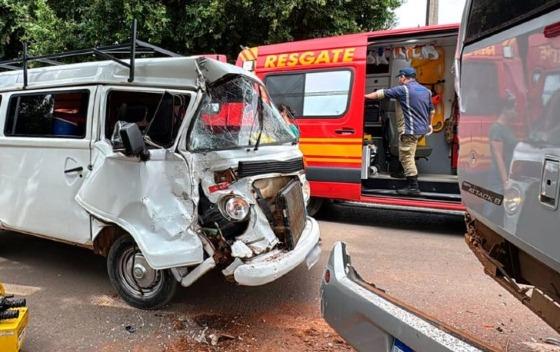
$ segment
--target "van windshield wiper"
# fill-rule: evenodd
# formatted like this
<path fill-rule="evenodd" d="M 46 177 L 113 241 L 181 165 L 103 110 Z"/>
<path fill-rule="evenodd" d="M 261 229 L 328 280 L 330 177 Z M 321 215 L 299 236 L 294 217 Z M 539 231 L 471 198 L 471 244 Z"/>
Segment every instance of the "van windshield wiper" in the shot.
<path fill-rule="evenodd" d="M 263 120 L 264 122 L 263 109 L 263 105 L 262 98 L 259 94 L 259 97 L 257 109 L 258 119 L 260 127 L 258 136 L 255 145 L 254 151 L 257 151 L 261 140 L 262 134 L 264 127 Z"/>

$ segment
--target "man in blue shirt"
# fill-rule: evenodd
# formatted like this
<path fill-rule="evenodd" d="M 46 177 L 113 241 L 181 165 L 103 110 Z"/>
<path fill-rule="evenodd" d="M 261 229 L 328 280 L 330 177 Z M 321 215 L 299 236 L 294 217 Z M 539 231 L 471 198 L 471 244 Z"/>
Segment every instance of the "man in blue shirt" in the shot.
<path fill-rule="evenodd" d="M 402 195 L 419 195 L 420 191 L 417 178 L 418 174 L 415 162 L 415 154 L 418 141 L 423 136 L 432 133 L 431 121 L 435 111 L 431 97 L 431 91 L 420 84 L 416 81 L 416 70 L 411 67 L 407 67 L 400 70 L 398 76 L 400 85 L 389 89 L 381 89 L 365 95 L 365 99 L 375 99 L 377 100 L 386 98 L 395 99 L 398 101 L 402 111 L 402 116 L 397 116 L 404 128 L 399 128 L 399 159 L 402 165 L 408 182 L 408 187 L 396 191 Z"/>

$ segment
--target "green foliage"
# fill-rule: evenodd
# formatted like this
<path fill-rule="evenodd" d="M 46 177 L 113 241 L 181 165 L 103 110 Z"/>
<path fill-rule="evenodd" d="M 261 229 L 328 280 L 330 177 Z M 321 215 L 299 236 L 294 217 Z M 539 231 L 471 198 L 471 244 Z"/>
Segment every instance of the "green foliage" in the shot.
<path fill-rule="evenodd" d="M 387 28 L 394 24 L 393 10 L 401 4 L 402 0 L 309 0 L 305 1 L 287 0 L 109 0 L 0 0 L 0 57 L 10 58 L 18 56 L 21 51 L 21 42 L 29 42 L 29 52 L 35 55 L 123 42 L 128 41 L 132 19 L 138 19 L 139 38 L 184 54 L 213 53 L 225 53 L 233 60 L 240 50 L 240 45 L 252 46 L 270 43 Z"/>
<path fill-rule="evenodd" d="M 28 21 L 27 10 L 26 6 L 21 5 L 21 3 L 16 0 L 0 0 L 0 57 L 14 55 L 19 49 L 19 42 L 24 33 L 25 33 L 24 26 Z"/>

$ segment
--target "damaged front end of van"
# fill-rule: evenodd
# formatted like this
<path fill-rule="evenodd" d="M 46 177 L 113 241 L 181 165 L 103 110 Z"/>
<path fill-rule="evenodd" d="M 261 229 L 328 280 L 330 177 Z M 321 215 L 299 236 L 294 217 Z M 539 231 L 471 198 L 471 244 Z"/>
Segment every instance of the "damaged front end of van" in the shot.
<path fill-rule="evenodd" d="M 172 298 L 178 281 L 186 288 L 210 270 L 220 270 L 225 277 L 241 285 L 262 285 L 276 280 L 304 262 L 309 268 L 317 262 L 320 252 L 318 223 L 306 214 L 306 204 L 310 195 L 309 185 L 305 177 L 303 158 L 297 144 L 297 140 L 272 103 L 262 82 L 233 66 L 198 57 L 191 67 L 195 84 L 189 106 L 180 124 L 174 128 L 172 107 L 169 116 L 157 113 L 144 132 L 134 124 L 118 122 L 112 140 L 100 140 L 94 144 L 91 170 L 75 199 L 93 218 L 92 242 L 97 252 L 107 255 L 109 275 L 114 286 L 124 300 L 135 307 L 151 309 L 162 306 Z M 159 106 L 165 106 L 164 96 Z M 164 137 L 176 135 L 173 140 Z"/>

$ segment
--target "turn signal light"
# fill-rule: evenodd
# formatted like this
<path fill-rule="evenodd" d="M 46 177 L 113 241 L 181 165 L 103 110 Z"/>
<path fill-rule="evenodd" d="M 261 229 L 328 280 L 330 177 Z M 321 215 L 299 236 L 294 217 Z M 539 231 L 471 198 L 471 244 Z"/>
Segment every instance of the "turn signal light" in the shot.
<path fill-rule="evenodd" d="M 230 183 L 228 182 L 222 182 L 208 187 L 209 192 L 212 193 L 217 192 L 215 191 L 223 190 L 227 189 L 230 185 Z"/>

